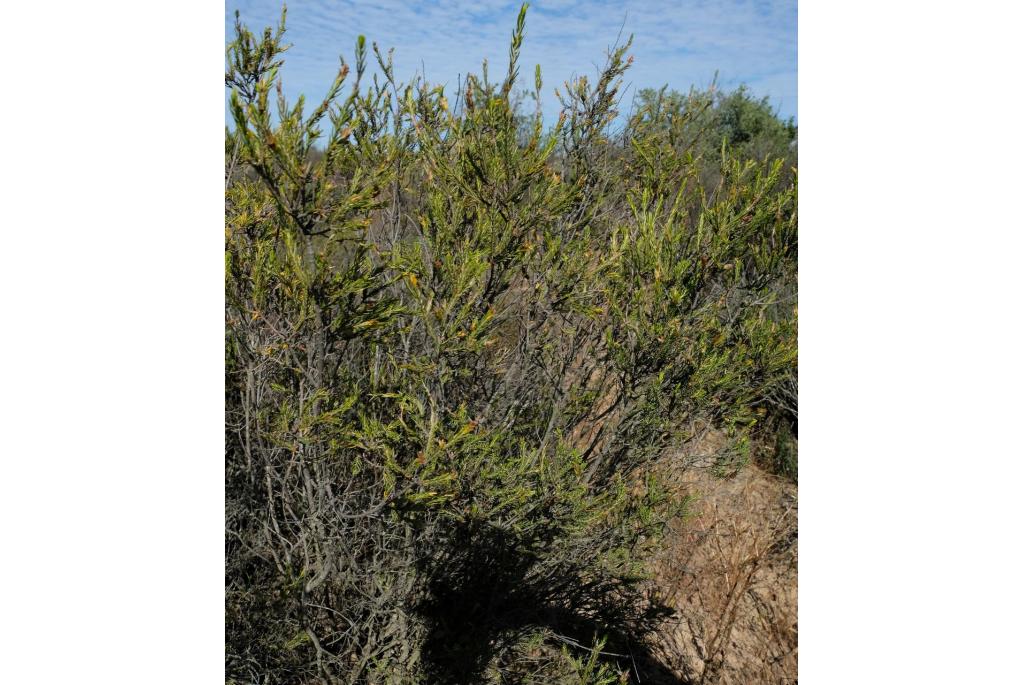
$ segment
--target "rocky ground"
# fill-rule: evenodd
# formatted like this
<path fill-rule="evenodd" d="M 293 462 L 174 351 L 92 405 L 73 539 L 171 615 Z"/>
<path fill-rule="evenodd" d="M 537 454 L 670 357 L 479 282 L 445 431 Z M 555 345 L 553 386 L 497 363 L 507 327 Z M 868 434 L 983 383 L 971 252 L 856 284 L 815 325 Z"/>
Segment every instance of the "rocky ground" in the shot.
<path fill-rule="evenodd" d="M 653 651 L 682 683 L 719 684 L 796 683 L 797 677 L 797 486 L 793 482 L 770 474 L 755 465 L 747 465 L 730 477 L 722 477 L 710 468 L 686 468 L 678 478 L 677 487 L 694 498 L 689 516 L 674 522 L 666 552 L 655 562 L 655 576 L 666 603 L 678 610 L 678 617 L 661 631 Z"/>

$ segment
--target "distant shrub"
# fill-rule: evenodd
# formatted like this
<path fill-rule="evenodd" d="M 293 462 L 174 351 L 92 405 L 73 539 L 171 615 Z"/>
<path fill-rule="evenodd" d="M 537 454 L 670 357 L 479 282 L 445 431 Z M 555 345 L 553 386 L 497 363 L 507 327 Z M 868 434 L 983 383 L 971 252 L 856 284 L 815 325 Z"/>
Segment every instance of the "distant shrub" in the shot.
<path fill-rule="evenodd" d="M 575 80 L 562 95 L 563 116 L 551 127 L 515 106 L 525 6 L 512 36 L 509 70 L 498 82 L 471 76 L 458 94 L 417 80 L 398 84 L 388 56 L 371 47 L 383 77 L 365 79 L 369 50 L 363 37 L 319 104 L 286 103 L 280 87 L 284 24 L 257 37 L 237 22 L 226 77 L 235 127 L 226 144 L 226 374 L 227 482 L 226 653 L 228 676 L 238 682 L 455 683 L 486 682 L 612 682 L 628 664 L 644 663 L 643 638 L 667 614 L 651 591 L 644 568 L 668 520 L 682 505 L 667 494 L 652 468 L 668 449 L 692 439 L 695 421 L 714 422 L 742 449 L 757 429 L 767 399 L 796 364 L 795 326 L 780 314 L 779 292 L 795 283 L 796 229 L 795 185 L 783 181 L 782 160 L 751 161 L 726 150 L 709 159 L 665 135 L 660 113 L 616 133 L 611 127 L 629 43 L 612 51 L 597 81 Z M 697 178 L 705 164 L 714 164 L 722 181 L 709 190 Z M 538 66 L 533 85 L 538 97 L 543 83 Z"/>
<path fill-rule="evenodd" d="M 792 119 L 782 120 L 773 110 L 767 97 L 758 100 L 752 96 L 746 86 L 742 85 L 729 93 L 713 87 L 703 90 L 694 89 L 685 95 L 673 90 L 644 88 L 637 92 L 635 112 L 639 122 L 650 124 L 657 121 L 664 130 L 675 129 L 674 134 L 680 141 L 708 152 L 716 151 L 724 142 L 737 156 L 758 160 L 795 157 L 794 150 L 798 130 Z"/>

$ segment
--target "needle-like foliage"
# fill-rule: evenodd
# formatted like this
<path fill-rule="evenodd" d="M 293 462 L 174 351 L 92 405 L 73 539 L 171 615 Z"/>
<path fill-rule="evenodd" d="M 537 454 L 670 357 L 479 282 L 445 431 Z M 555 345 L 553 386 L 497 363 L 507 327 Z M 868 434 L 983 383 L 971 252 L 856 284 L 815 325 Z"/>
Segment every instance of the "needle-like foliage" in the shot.
<path fill-rule="evenodd" d="M 777 160 L 747 160 L 720 146 L 704 157 L 683 141 L 682 122 L 647 107 L 614 130 L 628 43 L 613 50 L 594 83 L 582 78 L 559 89 L 564 113 L 553 123 L 520 109 L 518 59 L 525 29 L 525 5 L 512 35 L 509 71 L 500 85 L 471 76 L 455 94 L 420 81 L 398 84 L 388 55 L 371 46 L 381 74 L 367 81 L 367 44 L 360 36 L 352 68 L 345 61 L 317 107 L 285 102 L 279 76 L 285 24 L 258 39 L 238 21 L 226 77 L 233 120 L 226 153 L 227 673 L 234 683 L 612 682 L 657 666 L 644 657 L 644 638 L 666 615 L 646 577 L 646 563 L 668 520 L 683 507 L 658 481 L 659 465 L 703 428 L 714 424 L 733 438 L 721 465 L 736 465 L 784 391 L 795 364 L 795 309 L 783 296 L 795 287 L 796 219 L 794 174 Z M 718 183 L 709 188 L 701 174 L 715 167 Z M 539 66 L 532 85 L 539 98 L 542 80 Z"/>

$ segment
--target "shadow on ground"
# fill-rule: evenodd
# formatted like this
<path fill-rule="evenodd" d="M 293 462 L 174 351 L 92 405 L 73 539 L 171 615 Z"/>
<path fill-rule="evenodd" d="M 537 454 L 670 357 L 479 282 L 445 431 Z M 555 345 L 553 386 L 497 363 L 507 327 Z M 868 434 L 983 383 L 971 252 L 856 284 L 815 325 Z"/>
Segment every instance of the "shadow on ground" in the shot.
<path fill-rule="evenodd" d="M 573 576 L 542 566 L 541 556 L 531 550 L 543 549 L 557 534 L 551 530 L 548 539 L 519 540 L 496 528 L 463 524 L 440 537 L 450 542 L 449 546 L 422 555 L 421 571 L 430 579 L 427 598 L 415 608 L 429 629 L 421 656 L 431 681 L 444 685 L 464 685 L 480 683 L 489 664 L 527 634 L 544 628 L 572 642 L 590 647 L 600 635 L 607 639 L 603 652 L 621 655 L 605 657 L 630 671 L 633 678 L 645 683 L 677 683 L 681 682 L 645 646 L 645 637 L 673 611 L 666 606 L 650 603 L 636 593 L 608 591 L 608 584 L 593 587 L 573 580 Z"/>

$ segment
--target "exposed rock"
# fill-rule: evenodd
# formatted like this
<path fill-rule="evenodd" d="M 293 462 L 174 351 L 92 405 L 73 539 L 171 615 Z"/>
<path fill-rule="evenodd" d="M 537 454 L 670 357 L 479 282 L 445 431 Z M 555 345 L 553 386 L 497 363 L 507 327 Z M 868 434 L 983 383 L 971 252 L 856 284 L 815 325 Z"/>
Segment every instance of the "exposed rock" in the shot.
<path fill-rule="evenodd" d="M 665 553 L 654 562 L 655 578 L 666 603 L 678 610 L 679 618 L 662 629 L 654 649 L 682 682 L 709 684 L 791 683 L 797 680 L 797 485 L 750 464 L 730 478 L 720 478 L 707 468 L 687 468 L 678 479 L 678 487 L 695 497 L 689 516 L 673 523 Z"/>

